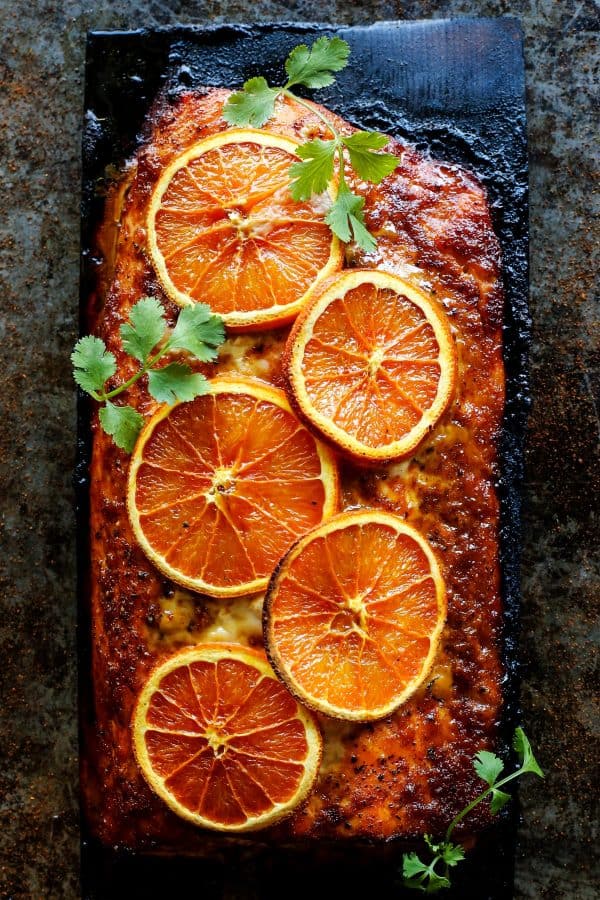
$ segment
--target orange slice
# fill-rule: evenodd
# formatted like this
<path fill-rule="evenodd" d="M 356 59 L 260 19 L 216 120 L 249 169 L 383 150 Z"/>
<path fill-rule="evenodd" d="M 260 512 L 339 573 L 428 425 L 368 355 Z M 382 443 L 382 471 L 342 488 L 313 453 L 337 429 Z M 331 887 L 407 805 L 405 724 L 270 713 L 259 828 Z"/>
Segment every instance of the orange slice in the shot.
<path fill-rule="evenodd" d="M 264 628 L 268 654 L 276 672 L 303 704 L 335 718 L 364 721 L 385 717 L 403 703 L 426 679 L 436 654 L 446 612 L 445 588 L 435 556 L 426 541 L 400 518 L 381 511 L 344 512 L 300 539 L 282 560 L 270 584 L 264 606 Z"/>
<path fill-rule="evenodd" d="M 384 462 L 409 456 L 435 425 L 450 403 L 456 378 L 456 353 L 444 311 L 428 295 L 389 273 L 375 270 L 347 270 L 328 280 L 296 322 L 288 339 L 284 360 L 292 400 L 300 414 L 323 435 L 348 454 L 368 463 Z"/>
<path fill-rule="evenodd" d="M 229 328 L 236 330 L 270 328 L 293 320 L 317 283 L 342 266 L 342 247 L 323 220 L 330 204 L 326 196 L 301 203 L 293 201 L 289 189 L 289 168 L 296 160 L 296 140 L 252 129 L 233 129 L 205 138 L 174 160 L 163 172 L 152 195 L 147 222 L 149 250 L 155 270 L 167 295 L 179 305 L 188 305 L 198 300 L 209 304 L 213 311 L 220 314 Z"/>
<path fill-rule="evenodd" d="M 157 567 L 176 583 L 215 597 L 230 597 L 265 590 L 274 566 L 296 538 L 332 514 L 338 505 L 338 475 L 331 452 L 300 424 L 291 411 L 283 392 L 257 380 L 223 377 L 211 381 L 209 393 L 192 401 L 160 408 L 144 427 L 132 455 L 128 484 L 128 506 L 131 523 L 139 545 Z"/>
<path fill-rule="evenodd" d="M 320 764 L 322 744 L 319 730 L 311 715 L 301 707 L 274 675 L 263 654 L 242 646 L 220 644 L 206 644 L 179 652 L 153 670 L 138 699 L 133 716 L 133 739 L 136 758 L 149 785 L 176 814 L 200 826 L 221 831 L 251 831 L 270 825 L 292 812 L 311 792 Z"/>

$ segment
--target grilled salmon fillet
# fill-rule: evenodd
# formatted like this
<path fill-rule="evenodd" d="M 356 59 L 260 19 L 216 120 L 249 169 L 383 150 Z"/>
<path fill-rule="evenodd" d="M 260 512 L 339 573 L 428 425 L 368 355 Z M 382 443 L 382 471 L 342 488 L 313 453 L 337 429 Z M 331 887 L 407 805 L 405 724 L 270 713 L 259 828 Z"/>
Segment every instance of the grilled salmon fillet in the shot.
<path fill-rule="evenodd" d="M 387 509 L 403 517 L 428 539 L 442 565 L 448 593 L 448 616 L 436 664 L 425 686 L 393 715 L 372 724 L 341 723 L 321 717 L 325 746 L 318 784 L 308 803 L 267 835 L 276 841 L 368 838 L 379 841 L 439 832 L 480 789 L 471 761 L 476 750 L 495 746 L 502 705 L 501 625 L 497 451 L 504 403 L 502 344 L 503 302 L 497 244 L 485 192 L 474 177 L 455 166 L 431 160 L 411 146 L 392 139 L 388 148 L 402 159 L 396 171 L 377 186 L 357 182 L 353 187 L 364 196 L 367 224 L 379 241 L 373 254 L 347 248 L 346 265 L 384 268 L 427 290 L 442 305 L 449 319 L 458 350 L 459 376 L 455 400 L 413 459 L 378 470 L 363 470 L 343 462 L 343 507 L 366 505 Z M 176 649 L 208 640 L 229 640 L 261 646 L 261 597 L 214 601 L 190 594 L 166 580 L 143 555 L 132 534 L 125 503 L 128 459 L 94 421 L 90 492 L 91 701 L 83 719 L 82 796 L 88 827 L 103 843 L 139 849 L 201 853 L 207 836 L 175 815 L 147 786 L 134 760 L 129 723 L 136 697 L 152 666 Z M 150 294 L 162 299 L 172 325 L 179 311 L 163 293 L 150 264 L 146 245 L 146 216 L 152 189 L 165 165 L 193 143 L 227 127 L 220 113 L 229 91 L 211 88 L 160 100 L 152 110 L 141 147 L 107 197 L 105 217 L 97 235 L 96 254 L 100 261 L 96 287 L 89 299 L 87 325 L 117 357 L 119 381 L 133 373 L 133 362 L 122 351 L 118 329 L 139 297 Z M 229 337 L 216 364 L 196 366 L 207 375 L 231 371 L 282 383 L 280 359 L 288 329 Z M 285 98 L 266 129 L 302 141 L 327 136 L 324 125 L 308 110 Z M 147 416 L 156 407 L 142 380 L 129 390 L 128 401 Z M 481 805 L 468 819 L 473 832 L 485 825 L 489 814 Z M 352 132 L 352 126 L 327 112 L 341 131 Z"/>

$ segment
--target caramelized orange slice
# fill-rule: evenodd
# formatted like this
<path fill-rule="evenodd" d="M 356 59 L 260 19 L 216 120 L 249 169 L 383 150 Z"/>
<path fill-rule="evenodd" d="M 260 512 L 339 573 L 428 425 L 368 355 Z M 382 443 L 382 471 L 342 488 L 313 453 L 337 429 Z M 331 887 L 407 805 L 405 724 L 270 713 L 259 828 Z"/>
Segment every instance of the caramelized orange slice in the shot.
<path fill-rule="evenodd" d="M 159 409 L 143 429 L 132 455 L 128 486 L 128 509 L 136 540 L 154 564 L 170 578 L 184 586 L 218 598 L 263 591 L 277 562 L 297 537 L 332 514 L 338 505 L 338 474 L 331 452 L 296 420 L 282 391 L 257 380 L 223 377 L 211 381 L 209 393 L 189 402 Z"/>
<path fill-rule="evenodd" d="M 319 770 L 322 743 L 319 730 L 310 713 L 303 709 L 274 675 L 263 654 L 243 646 L 208 643 L 173 655 L 152 672 L 140 695 L 133 716 L 133 739 L 136 758 L 149 785 L 175 813 L 199 826 L 222 831 L 241 832 L 267 827 L 292 812 L 309 795 Z"/>
<path fill-rule="evenodd" d="M 268 655 L 277 674 L 304 704 L 332 717 L 362 721 L 384 717 L 401 705 L 426 679 L 438 649 L 446 608 L 444 583 L 435 556 L 426 541 L 401 519 L 381 511 L 343 512 L 300 539 L 282 560 L 270 583 L 264 607 L 264 629 Z"/>
<path fill-rule="evenodd" d="M 324 221 L 330 203 L 322 196 L 300 204 L 292 199 L 289 188 L 289 168 L 297 159 L 295 152 L 297 142 L 286 137 L 250 129 L 233 129 L 211 136 L 194 145 L 165 168 L 153 192 L 148 215 L 148 243 L 153 265 L 167 295 L 181 306 L 201 300 L 222 316 L 227 326 L 235 330 L 270 328 L 293 320 L 318 282 L 342 266 L 341 246 Z"/>
<path fill-rule="evenodd" d="M 368 463 L 384 462 L 410 455 L 435 425 L 450 403 L 456 378 L 456 353 L 445 314 L 440 306 L 426 294 L 389 273 L 375 270 L 346 270 L 328 280 L 294 324 L 285 352 L 285 364 L 291 399 L 303 418 L 346 453 Z"/>

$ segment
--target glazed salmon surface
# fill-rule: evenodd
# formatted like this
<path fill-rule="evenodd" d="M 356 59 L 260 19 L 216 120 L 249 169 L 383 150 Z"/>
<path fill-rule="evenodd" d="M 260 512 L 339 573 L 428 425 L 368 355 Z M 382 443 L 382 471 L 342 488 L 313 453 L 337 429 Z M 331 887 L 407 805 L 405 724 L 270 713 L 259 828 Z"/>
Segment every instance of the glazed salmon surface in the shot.
<path fill-rule="evenodd" d="M 260 837 L 278 841 L 369 838 L 377 840 L 443 832 L 449 821 L 481 789 L 471 761 L 476 750 L 495 747 L 502 705 L 499 503 L 495 488 L 504 391 L 502 351 L 503 301 L 499 277 L 499 249 L 492 228 L 486 194 L 474 177 L 454 166 L 434 161 L 408 145 L 392 140 L 389 148 L 402 160 L 396 171 L 377 186 L 358 183 L 354 188 L 364 196 L 367 223 L 379 242 L 373 254 L 347 248 L 345 266 L 381 267 L 428 291 L 447 313 L 458 354 L 458 380 L 453 402 L 412 458 L 383 468 L 363 468 L 341 461 L 343 508 L 377 507 L 401 516 L 431 543 L 447 586 L 448 613 L 439 653 L 425 685 L 392 716 L 366 724 L 320 718 L 325 750 L 316 789 L 301 810 Z M 134 761 L 130 725 L 135 700 L 151 669 L 176 649 L 209 641 L 230 641 L 261 647 L 261 596 L 214 601 L 173 585 L 148 561 L 134 539 L 126 508 L 128 458 L 94 422 L 90 496 L 90 602 L 92 633 L 92 701 L 83 721 L 82 786 L 84 808 L 90 831 L 106 844 L 199 854 L 206 845 L 206 833 L 177 817 L 148 787 Z M 87 326 L 117 357 L 119 382 L 134 372 L 133 361 L 123 353 L 118 329 L 141 296 L 154 295 L 162 301 L 173 325 L 179 309 L 164 296 L 148 258 L 145 221 L 151 192 L 165 166 L 195 142 L 227 127 L 220 114 L 229 91 L 211 88 L 157 103 L 149 119 L 144 143 L 106 199 L 106 215 L 97 236 L 97 254 L 102 260 L 95 292 L 89 299 Z M 289 327 L 275 331 L 229 336 L 216 364 L 196 366 L 207 375 L 228 373 L 256 376 L 282 388 L 281 355 Z M 301 141 L 327 134 L 315 115 L 286 99 L 265 128 Z M 129 390 L 126 400 L 147 416 L 157 408 L 142 380 Z M 489 821 L 483 804 L 468 820 L 475 832 Z M 343 132 L 353 128 L 327 113 Z"/>

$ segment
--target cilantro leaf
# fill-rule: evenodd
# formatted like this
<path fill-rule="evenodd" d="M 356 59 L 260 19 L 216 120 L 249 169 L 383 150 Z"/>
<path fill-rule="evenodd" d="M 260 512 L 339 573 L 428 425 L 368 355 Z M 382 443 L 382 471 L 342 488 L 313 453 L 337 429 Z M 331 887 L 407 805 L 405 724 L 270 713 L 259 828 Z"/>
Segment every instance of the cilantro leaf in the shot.
<path fill-rule="evenodd" d="M 77 384 L 88 393 L 101 391 L 106 381 L 116 373 L 116 360 L 114 354 L 108 351 L 102 339 L 90 335 L 80 338 L 77 342 L 71 355 L 71 361 L 74 367 L 73 376 Z"/>
<path fill-rule="evenodd" d="M 187 351 L 201 361 L 209 362 L 215 359 L 217 355 L 217 348 L 225 339 L 225 331 L 223 321 L 220 316 L 213 314 L 207 305 L 198 303 L 182 309 L 168 342 L 169 350 L 179 348 Z"/>
<path fill-rule="evenodd" d="M 223 112 L 223 117 L 229 125 L 260 127 L 274 114 L 275 101 L 281 89 L 275 88 L 270 88 L 265 78 L 261 76 L 251 78 L 244 83 L 242 90 L 232 94 L 224 105 Z"/>
<path fill-rule="evenodd" d="M 425 893 L 436 893 L 442 889 L 450 888 L 451 884 L 450 880 L 446 877 L 440 875 L 433 871 L 429 875 L 427 886 L 425 889 Z"/>
<path fill-rule="evenodd" d="M 519 757 L 523 772 L 531 772 L 542 778 L 546 777 L 545 776 L 534 755 L 529 741 L 521 727 L 517 727 L 513 739 L 513 746 Z"/>
<path fill-rule="evenodd" d="M 126 352 L 144 364 L 151 351 L 163 336 L 165 329 L 164 309 L 155 297 L 144 297 L 138 301 L 131 310 L 128 323 L 122 325 L 120 331 L 123 347 Z"/>
<path fill-rule="evenodd" d="M 373 251 L 376 246 L 376 240 L 369 232 L 365 226 L 363 210 L 365 199 L 358 196 L 347 190 L 340 190 L 334 203 L 325 218 L 325 222 L 329 225 L 331 229 L 345 244 L 354 238 L 359 247 L 367 251 Z"/>
<path fill-rule="evenodd" d="M 473 764 L 476 772 L 480 778 L 486 782 L 491 787 L 496 781 L 504 767 L 502 760 L 493 753 L 481 749 L 476 755 Z"/>
<path fill-rule="evenodd" d="M 443 846 L 442 844 L 435 843 L 429 834 L 424 834 L 424 840 L 427 845 L 433 854 L 437 854 Z"/>
<path fill-rule="evenodd" d="M 464 860 L 465 856 L 464 848 L 459 845 L 453 844 L 449 842 L 445 842 L 440 846 L 441 856 L 445 864 L 450 867 L 456 866 L 460 861 Z"/>
<path fill-rule="evenodd" d="M 432 861 L 428 864 L 424 863 L 415 852 L 403 855 L 403 882 L 406 887 L 426 893 L 433 894 L 442 889 L 450 887 L 450 881 L 447 875 L 447 868 L 455 866 L 464 858 L 464 849 L 459 845 L 455 845 L 448 841 L 444 841 L 440 843 L 434 843 L 429 835 L 425 835 L 424 840 L 431 851 L 434 855 Z M 446 867 L 446 875 L 440 875 L 436 870 L 436 866 L 441 861 Z"/>
<path fill-rule="evenodd" d="M 303 162 L 294 163 L 290 168 L 289 173 L 291 181 L 290 186 L 291 195 L 295 201 L 307 200 L 314 194 L 319 194 L 325 191 L 333 176 L 334 170 L 334 160 L 336 149 L 336 144 L 335 140 L 325 141 L 318 139 L 314 139 L 296 148 L 297 154 Z"/>
<path fill-rule="evenodd" d="M 305 44 L 298 45 L 290 53 L 285 63 L 285 69 L 288 76 L 287 88 L 298 83 L 310 88 L 320 88 L 330 85 L 334 80 L 333 72 L 337 72 L 346 67 L 350 52 L 350 48 L 347 42 L 337 37 L 329 38 L 322 36 L 315 41 L 309 49 Z"/>
<path fill-rule="evenodd" d="M 417 875 L 420 875 L 427 872 L 429 868 L 418 856 L 416 852 L 412 852 L 403 854 L 403 876 L 406 878 L 412 878 Z"/>
<path fill-rule="evenodd" d="M 497 788 L 493 788 L 490 806 L 491 814 L 496 814 L 511 800 L 511 795 Z"/>
<path fill-rule="evenodd" d="M 394 154 L 377 152 L 387 145 L 388 139 L 385 135 L 375 132 L 360 131 L 350 136 L 342 138 L 343 143 L 348 150 L 351 164 L 356 173 L 364 180 L 377 184 L 398 167 L 400 160 Z"/>
<path fill-rule="evenodd" d="M 100 409 L 99 417 L 103 430 L 112 437 L 116 445 L 128 453 L 132 452 L 139 434 L 144 422 L 144 417 L 131 406 L 118 406 L 107 400 L 105 406 Z"/>
<path fill-rule="evenodd" d="M 187 402 L 205 393 L 208 389 L 208 381 L 201 373 L 194 373 L 188 365 L 174 362 L 164 367 L 152 370 L 148 374 L 148 383 L 149 391 L 153 398 L 160 403 L 172 404 L 178 401 Z"/>

